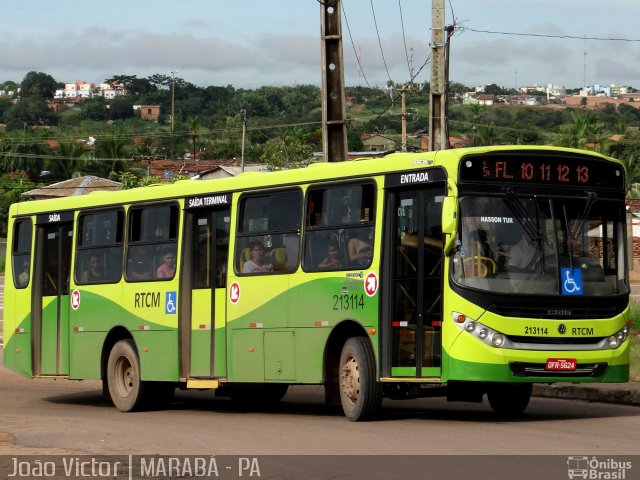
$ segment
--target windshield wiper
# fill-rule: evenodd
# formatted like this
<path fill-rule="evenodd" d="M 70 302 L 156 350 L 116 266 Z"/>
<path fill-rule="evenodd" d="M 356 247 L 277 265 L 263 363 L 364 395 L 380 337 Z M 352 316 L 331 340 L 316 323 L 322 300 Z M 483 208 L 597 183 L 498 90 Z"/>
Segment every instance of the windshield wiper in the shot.
<path fill-rule="evenodd" d="M 584 208 L 582 212 L 574 224 L 575 227 L 571 233 L 572 239 L 577 239 L 578 235 L 582 230 L 592 207 L 598 199 L 598 195 L 594 192 L 587 192 L 588 197 Z"/>
<path fill-rule="evenodd" d="M 542 234 L 539 227 L 539 223 L 535 225 L 525 209 L 521 204 L 512 189 L 504 189 L 507 205 L 531 240 L 536 243 L 539 248 L 542 238 Z"/>

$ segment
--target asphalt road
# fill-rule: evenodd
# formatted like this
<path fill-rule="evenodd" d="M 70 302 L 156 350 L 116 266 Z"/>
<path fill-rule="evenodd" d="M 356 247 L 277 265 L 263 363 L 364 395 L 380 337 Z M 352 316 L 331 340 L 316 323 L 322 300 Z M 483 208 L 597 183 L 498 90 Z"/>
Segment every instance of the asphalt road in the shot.
<path fill-rule="evenodd" d="M 636 469 L 626 472 L 625 479 L 640 478 L 640 411 L 638 407 L 541 398 L 533 398 L 525 415 L 517 421 L 504 421 L 495 416 L 487 404 L 448 403 L 442 399 L 423 399 L 411 401 L 385 401 L 379 420 L 354 424 L 343 417 L 340 407 L 324 405 L 321 387 L 293 387 L 281 403 L 269 409 L 243 410 L 227 399 L 214 397 L 212 392 L 185 391 L 176 393 L 175 401 L 163 410 L 122 414 L 101 397 L 101 382 L 22 378 L 0 365 L 0 479 L 10 475 L 12 459 L 44 458 L 53 461 L 85 455 L 106 455 L 119 461 L 161 455 L 198 455 L 210 459 L 213 454 L 226 474 L 208 478 L 247 478 L 247 472 L 237 471 L 242 462 L 260 469 L 260 477 L 275 479 L 346 479 L 437 478 L 512 479 L 567 478 L 567 462 L 575 462 L 574 458 L 631 461 Z"/>
<path fill-rule="evenodd" d="M 166 410 L 123 414 L 102 399 L 100 382 L 87 381 L 24 379 L 0 365 L 0 431 L 6 440 L 0 444 L 0 455 L 19 447 L 44 453 L 51 449 L 90 454 L 181 454 L 208 453 L 236 455 L 249 454 L 275 455 L 280 454 L 387 454 L 391 455 L 458 454 L 585 454 L 638 454 L 640 442 L 640 409 L 636 407 L 540 398 L 533 398 L 524 418 L 516 421 L 503 421 L 494 416 L 487 404 L 449 403 L 442 399 L 423 399 L 411 401 L 385 401 L 379 421 L 353 424 L 344 418 L 339 407 L 324 405 L 321 387 L 293 387 L 281 403 L 268 410 L 242 410 L 226 398 L 214 398 L 212 392 L 177 392 L 175 400 Z"/>
<path fill-rule="evenodd" d="M 597 459 L 611 465 L 612 458 L 633 463 L 634 468 L 625 472 L 625 479 L 640 478 L 640 407 L 543 398 L 533 398 L 524 416 L 519 420 L 505 421 L 496 417 L 487 404 L 448 403 L 443 399 L 423 399 L 411 401 L 385 401 L 378 421 L 354 424 L 343 417 L 340 407 L 324 405 L 321 387 L 292 387 L 281 403 L 270 409 L 242 410 L 226 398 L 215 398 L 212 392 L 178 391 L 174 401 L 164 410 L 123 414 L 102 399 L 100 382 L 27 379 L 7 370 L 0 362 L 0 478 L 6 478 L 12 468 L 11 461 L 21 455 L 49 455 L 48 460 L 80 455 L 106 455 L 118 459 L 132 455 L 216 455 L 224 478 L 248 477 L 248 472 L 239 471 L 239 465 L 259 467 L 261 478 L 349 479 L 428 478 L 520 479 L 567 478 L 567 466 L 577 458 Z"/>

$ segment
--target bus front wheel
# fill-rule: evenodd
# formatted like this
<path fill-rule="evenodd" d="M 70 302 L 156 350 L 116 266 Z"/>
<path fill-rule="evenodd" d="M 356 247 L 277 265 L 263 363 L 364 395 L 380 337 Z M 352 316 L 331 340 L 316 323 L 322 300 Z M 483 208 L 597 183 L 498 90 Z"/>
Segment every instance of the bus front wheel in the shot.
<path fill-rule="evenodd" d="M 363 337 L 352 337 L 346 341 L 343 347 L 340 359 L 339 372 L 339 387 L 341 403 L 346 417 L 352 421 L 369 420 L 379 409 L 382 398 L 381 384 L 376 379 L 376 373 L 374 353 L 368 340 Z"/>
<path fill-rule="evenodd" d="M 505 417 L 514 417 L 523 413 L 529 403 L 532 391 L 532 384 L 510 384 L 495 384 L 488 389 L 487 394 L 490 406 L 496 414 Z"/>
<path fill-rule="evenodd" d="M 107 366 L 107 381 L 109 393 L 113 403 L 120 411 L 127 412 L 135 410 L 143 404 L 144 392 L 144 384 L 141 380 L 140 371 L 140 364 L 137 353 L 133 345 L 132 340 L 119 340 L 113 347 L 110 353 Z"/>

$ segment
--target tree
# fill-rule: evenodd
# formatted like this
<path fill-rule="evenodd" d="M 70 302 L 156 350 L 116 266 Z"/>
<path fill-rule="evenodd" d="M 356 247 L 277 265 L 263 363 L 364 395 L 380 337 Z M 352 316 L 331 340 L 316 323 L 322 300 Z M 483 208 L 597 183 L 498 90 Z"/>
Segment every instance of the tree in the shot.
<path fill-rule="evenodd" d="M 24 98 L 28 96 L 35 96 L 46 99 L 52 99 L 58 84 L 53 77 L 45 73 L 33 71 L 29 71 L 25 76 L 21 84 L 20 96 Z"/>
<path fill-rule="evenodd" d="M 86 100 L 82 105 L 80 111 L 81 111 L 82 119 L 86 120 L 103 121 L 107 119 L 109 113 L 106 105 L 104 97 L 99 96 Z"/>
<path fill-rule="evenodd" d="M 126 159 L 130 156 L 128 152 L 129 144 L 120 131 L 115 130 L 108 135 L 97 140 L 95 146 L 95 155 L 97 159 L 104 161 L 106 165 L 110 165 L 106 173 L 111 174 L 118 172 L 127 171 Z"/>
<path fill-rule="evenodd" d="M 32 96 L 23 98 L 5 112 L 4 118 L 5 118 L 8 130 L 22 129 L 26 126 L 47 126 L 55 124 L 57 120 L 55 113 L 49 108 L 45 99 L 37 96 Z"/>
<path fill-rule="evenodd" d="M 85 152 L 83 144 L 73 140 L 60 141 L 58 148 L 52 149 L 52 153 L 55 157 L 48 160 L 47 165 L 49 170 L 51 170 L 57 178 L 68 179 L 72 178 L 76 174 L 81 174 L 85 163 L 84 156 Z"/>
<path fill-rule="evenodd" d="M 129 96 L 118 96 L 111 101 L 108 110 L 107 118 L 111 120 L 119 120 L 124 119 L 131 118 L 135 116 L 133 108 L 133 103 Z"/>
<path fill-rule="evenodd" d="M 24 172 L 13 172 L 0 176 L 0 236 L 6 239 L 7 233 L 9 208 L 14 203 L 30 200 L 33 198 L 21 194 L 34 186 L 31 183 Z"/>
<path fill-rule="evenodd" d="M 494 125 L 483 125 L 478 128 L 473 132 L 472 141 L 472 146 L 486 146 L 493 145 L 496 143 L 498 136 L 498 131 Z"/>
<path fill-rule="evenodd" d="M 201 126 L 196 115 L 193 117 L 189 117 L 187 121 L 187 127 L 189 131 L 189 135 L 192 141 L 192 160 L 197 160 L 196 142 L 198 138 L 198 136 Z"/>
<path fill-rule="evenodd" d="M 0 162 L 1 170 L 8 173 L 11 172 L 24 171 L 28 178 L 34 181 L 38 179 L 43 168 L 43 156 L 47 154 L 48 149 L 40 132 L 33 133 L 28 128 L 22 128 L 24 129 L 12 131 L 10 135 L 0 138 L 0 157 L 4 161 Z"/>
<path fill-rule="evenodd" d="M 143 94 L 155 92 L 157 90 L 157 86 L 152 83 L 149 79 L 145 78 L 140 79 L 135 75 L 114 75 L 112 78 L 105 79 L 105 83 L 113 85 L 121 85 L 124 90 L 130 95 L 139 96 Z"/>
<path fill-rule="evenodd" d="M 268 140 L 265 145 L 264 150 L 260 158 L 261 162 L 265 163 L 269 166 L 271 170 L 277 170 L 291 168 L 295 168 L 307 163 L 312 153 L 311 147 L 292 135 L 286 134 L 285 135 Z"/>

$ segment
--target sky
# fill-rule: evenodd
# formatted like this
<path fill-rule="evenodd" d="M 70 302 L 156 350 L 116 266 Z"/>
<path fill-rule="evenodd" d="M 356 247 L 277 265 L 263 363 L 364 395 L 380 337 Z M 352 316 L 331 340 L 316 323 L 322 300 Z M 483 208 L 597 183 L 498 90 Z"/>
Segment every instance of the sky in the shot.
<path fill-rule="evenodd" d="M 176 76 L 200 86 L 231 85 L 237 88 L 321 83 L 320 0 L 111 0 L 104 2 L 82 2 L 67 0 L 1 0 L 0 13 L 0 81 L 21 81 L 29 70 L 50 73 L 57 81 L 67 83 L 81 80 L 98 84 L 115 75 L 136 75 L 140 78 L 157 73 Z M 571 88 L 587 85 L 630 85 L 640 89 L 640 0 L 446 0 L 446 23 L 456 25 L 456 32 L 451 41 L 450 80 L 471 86 L 494 83 L 506 87 L 550 83 Z M 419 71 L 428 59 L 431 34 L 431 0 L 342 0 L 343 14 L 342 24 L 345 84 L 384 87 L 389 79 L 401 83 L 409 80 L 411 64 L 417 81 L 429 81 L 429 64 Z M 581 37 L 573 39 L 479 33 L 472 30 L 541 35 Z M 586 40 L 582 37 L 621 38 L 634 41 Z M 361 57 L 362 71 L 360 75 L 355 52 Z"/>

